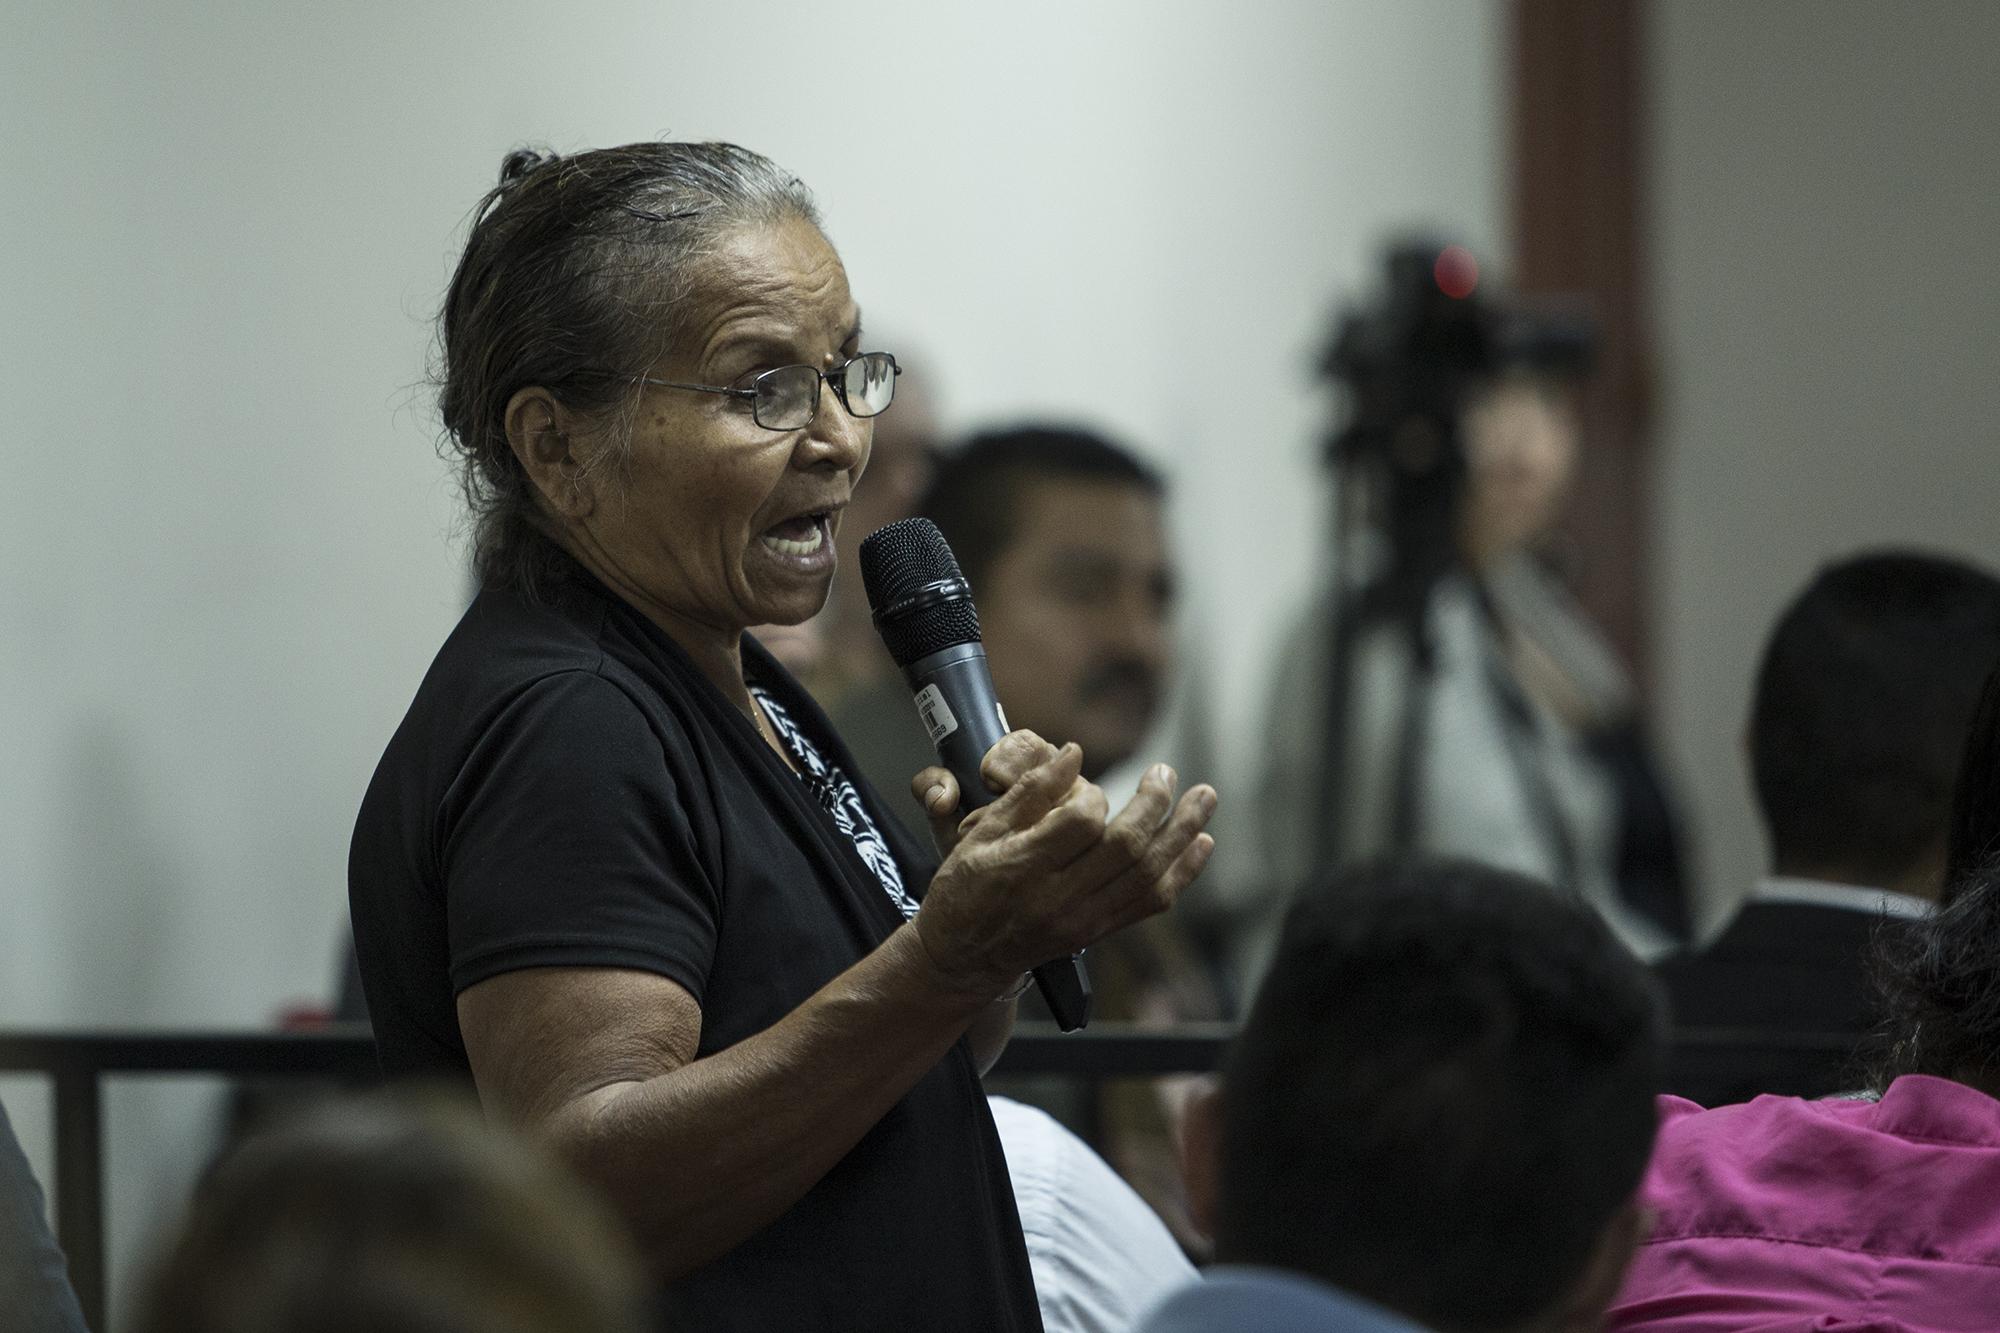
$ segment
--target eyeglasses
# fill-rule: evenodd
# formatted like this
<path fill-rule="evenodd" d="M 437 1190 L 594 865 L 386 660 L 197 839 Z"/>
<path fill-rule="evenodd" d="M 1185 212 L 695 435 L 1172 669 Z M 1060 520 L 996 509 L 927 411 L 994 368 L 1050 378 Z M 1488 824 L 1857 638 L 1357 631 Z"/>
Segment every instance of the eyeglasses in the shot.
<path fill-rule="evenodd" d="M 757 375 L 747 387 L 738 388 L 667 381 L 647 376 L 633 376 L 636 381 L 650 385 L 725 395 L 751 402 L 754 422 L 768 430 L 798 430 L 810 424 L 816 415 L 822 382 L 829 385 L 849 414 L 857 418 L 875 417 L 893 402 L 896 377 L 903 372 L 891 353 L 873 351 L 852 358 L 828 373 L 803 364 L 780 367 Z"/>

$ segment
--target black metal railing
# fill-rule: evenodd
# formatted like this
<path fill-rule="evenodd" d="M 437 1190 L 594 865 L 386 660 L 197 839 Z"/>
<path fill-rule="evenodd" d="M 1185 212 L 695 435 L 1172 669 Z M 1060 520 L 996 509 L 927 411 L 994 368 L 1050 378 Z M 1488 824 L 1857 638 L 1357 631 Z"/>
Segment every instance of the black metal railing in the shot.
<path fill-rule="evenodd" d="M 54 1172 L 50 1193 L 55 1205 L 57 1231 L 84 1314 L 92 1329 L 106 1328 L 105 1208 L 102 1097 L 106 1077 L 154 1075 L 269 1079 L 322 1078 L 364 1083 L 379 1078 L 372 1039 L 366 1026 L 354 1023 L 309 1033 L 137 1032 L 0 1032 L 0 1072 L 36 1072 L 52 1079 L 55 1116 Z M 1061 1034 L 1051 1025 L 1022 1023 L 994 1072 L 1092 1079 L 1206 1071 L 1217 1067 L 1232 1028 L 1222 1024 L 1194 1025 L 1163 1032 L 1141 1031 L 1129 1025 L 1102 1023 L 1080 1033 Z"/>
<path fill-rule="evenodd" d="M 0 1032 L 0 1071 L 47 1075 L 53 1082 L 55 1125 L 54 1199 L 58 1234 L 85 1317 L 96 1330 L 106 1328 L 102 1092 L 106 1077 L 157 1075 L 267 1079 L 319 1078 L 368 1083 L 379 1077 L 371 1035 L 365 1025 L 353 1024 L 310 1033 Z M 1219 1067 L 1234 1028 L 1225 1024 L 1195 1024 L 1157 1031 L 1108 1022 L 1066 1035 L 1047 1024 L 1021 1023 L 994 1072 L 1009 1075 L 1054 1075 L 1089 1081 L 1211 1071 Z M 1854 1044 L 1851 1034 L 1754 1032 L 1720 1029 L 1680 1029 L 1673 1044 L 1680 1053 L 1845 1053 Z"/>

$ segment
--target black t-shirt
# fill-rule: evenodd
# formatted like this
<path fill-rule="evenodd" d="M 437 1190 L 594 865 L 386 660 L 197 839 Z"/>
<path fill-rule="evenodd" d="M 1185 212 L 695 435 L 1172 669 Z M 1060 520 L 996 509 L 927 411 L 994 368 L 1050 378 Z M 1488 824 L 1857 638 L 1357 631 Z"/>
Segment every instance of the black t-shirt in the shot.
<path fill-rule="evenodd" d="M 532 966 L 611 966 L 649 970 L 682 984 L 702 1005 L 701 1057 L 767 1029 L 882 942 L 905 918 L 845 832 L 740 714 L 659 629 L 580 570 L 539 607 L 508 591 L 483 590 L 439 653 L 364 796 L 350 854 L 350 897 L 360 971 L 386 1075 L 470 1074 L 454 1011 L 457 992 L 499 973 Z M 669 1289 L 666 1302 L 684 1327 L 708 1329 L 1040 1329 L 1033 1284 L 1001 1148 L 966 1044 L 961 1040 L 797 1205 L 754 1237 Z M 855 779 L 904 884 L 920 891 L 935 866 L 866 784 L 815 704 L 753 640 L 744 641 L 746 668 L 823 756 Z"/>

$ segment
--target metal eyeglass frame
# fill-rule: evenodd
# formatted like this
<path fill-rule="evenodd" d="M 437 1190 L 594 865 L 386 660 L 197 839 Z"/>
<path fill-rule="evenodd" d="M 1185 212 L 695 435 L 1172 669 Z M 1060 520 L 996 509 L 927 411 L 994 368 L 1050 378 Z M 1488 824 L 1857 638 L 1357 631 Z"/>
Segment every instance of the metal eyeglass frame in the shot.
<path fill-rule="evenodd" d="M 892 354 L 884 352 L 866 352 L 850 357 L 830 372 L 802 363 L 774 368 L 755 377 L 749 387 L 738 388 L 669 381 L 648 376 L 636 375 L 631 377 L 636 383 L 716 394 L 751 401 L 753 421 L 762 428 L 777 431 L 804 429 L 816 419 L 822 389 L 830 386 L 844 410 L 857 419 L 869 419 L 887 409 L 894 399 L 894 378 L 904 372 Z M 796 426 L 772 426 L 762 421 L 758 413 L 758 386 L 772 376 L 801 369 L 810 371 L 817 377 L 811 411 L 805 420 Z M 892 371 L 890 401 L 875 412 L 857 413 L 849 402 L 843 380 L 849 366 L 873 356 L 887 357 Z"/>

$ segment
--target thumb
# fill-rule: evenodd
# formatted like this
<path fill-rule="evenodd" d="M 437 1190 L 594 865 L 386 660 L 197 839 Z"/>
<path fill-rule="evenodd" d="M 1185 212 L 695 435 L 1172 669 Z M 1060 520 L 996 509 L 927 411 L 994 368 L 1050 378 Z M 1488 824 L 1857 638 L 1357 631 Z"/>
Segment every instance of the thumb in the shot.
<path fill-rule="evenodd" d="M 911 781 L 911 792 L 914 799 L 922 806 L 939 856 L 949 856 L 960 837 L 958 808 L 961 789 L 950 771 L 940 766 L 931 766 L 921 770 Z"/>

